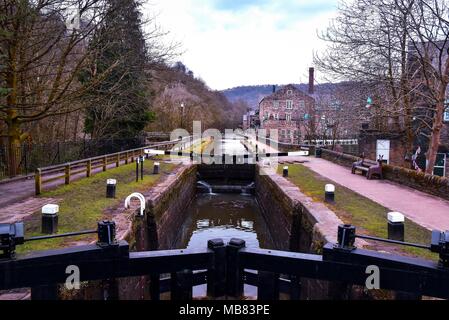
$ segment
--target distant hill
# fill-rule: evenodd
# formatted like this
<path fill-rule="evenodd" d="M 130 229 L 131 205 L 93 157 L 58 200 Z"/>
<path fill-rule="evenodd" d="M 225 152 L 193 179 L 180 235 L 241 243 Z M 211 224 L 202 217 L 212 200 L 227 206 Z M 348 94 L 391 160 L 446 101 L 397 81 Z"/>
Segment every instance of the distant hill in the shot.
<path fill-rule="evenodd" d="M 253 86 L 241 86 L 229 89 L 223 90 L 222 93 L 227 97 L 230 102 L 236 102 L 242 100 L 248 104 L 251 109 L 256 109 L 260 101 L 266 96 L 270 95 L 273 91 L 273 85 L 255 85 Z M 323 93 L 327 93 L 334 88 L 335 84 L 322 84 L 315 86 L 315 90 L 317 94 Z M 308 84 L 294 84 L 297 88 L 306 93 L 308 92 Z M 284 85 L 276 85 L 276 88 L 282 87 Z"/>

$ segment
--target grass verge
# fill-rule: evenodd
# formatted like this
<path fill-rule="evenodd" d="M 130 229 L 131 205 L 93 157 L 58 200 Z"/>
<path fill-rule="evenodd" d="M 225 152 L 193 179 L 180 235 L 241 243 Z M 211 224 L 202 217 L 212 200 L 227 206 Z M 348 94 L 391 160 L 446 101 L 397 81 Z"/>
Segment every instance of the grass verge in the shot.
<path fill-rule="evenodd" d="M 152 175 L 154 160 L 148 160 L 144 162 L 144 180 L 135 181 L 135 163 L 133 163 L 109 170 L 106 172 L 99 173 L 89 178 L 79 180 L 51 191 L 44 192 L 40 197 L 49 197 L 61 199 L 60 205 L 58 233 L 74 232 L 89 229 L 96 229 L 96 223 L 102 219 L 109 218 L 104 210 L 118 205 L 126 196 L 133 192 L 140 192 L 146 190 L 156 184 L 164 174 L 171 172 L 176 165 L 161 161 L 160 174 Z M 74 237 L 44 240 L 28 242 L 23 245 L 19 246 L 17 252 L 22 253 L 39 250 L 46 250 L 59 248 L 71 243 L 82 241 L 95 240 L 97 235 L 86 235 Z M 41 236 L 41 212 L 36 212 L 25 220 L 25 231 L 26 237 Z M 117 179 L 116 199 L 111 199 L 106 198 L 106 179 Z"/>
<path fill-rule="evenodd" d="M 301 189 L 301 191 L 310 197 L 315 201 L 324 202 L 324 185 L 330 183 L 336 185 L 335 204 L 324 203 L 345 223 L 351 224 L 356 226 L 359 234 L 363 234 L 385 238 L 387 238 L 387 214 L 390 210 L 371 200 L 362 196 L 355 192 L 323 177 L 302 165 L 297 164 L 293 165 L 289 165 L 289 180 Z M 424 249 L 385 244 L 378 242 L 371 248 L 378 250 L 383 250 L 391 252 L 399 252 L 411 256 L 420 257 L 433 260 L 438 260 L 438 255 Z M 430 231 L 408 219 L 405 219 L 405 241 L 427 244 L 430 243 L 431 235 Z M 282 175 L 282 170 L 283 166 L 279 166 L 278 173 Z"/>

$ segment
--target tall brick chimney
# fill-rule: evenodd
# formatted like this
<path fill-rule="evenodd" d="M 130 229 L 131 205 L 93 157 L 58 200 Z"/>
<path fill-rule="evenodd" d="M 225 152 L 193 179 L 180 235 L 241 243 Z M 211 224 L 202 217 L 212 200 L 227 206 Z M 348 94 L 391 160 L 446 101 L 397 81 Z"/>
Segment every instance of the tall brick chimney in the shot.
<path fill-rule="evenodd" d="M 314 94 L 314 69 L 315 68 L 311 67 L 309 69 L 309 82 L 308 93 L 310 94 Z"/>

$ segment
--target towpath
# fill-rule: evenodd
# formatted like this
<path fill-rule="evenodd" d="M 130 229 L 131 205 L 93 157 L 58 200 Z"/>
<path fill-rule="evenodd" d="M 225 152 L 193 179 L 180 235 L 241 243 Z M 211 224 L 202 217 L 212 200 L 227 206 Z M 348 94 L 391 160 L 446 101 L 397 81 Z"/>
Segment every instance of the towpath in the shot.
<path fill-rule="evenodd" d="M 279 158 L 280 163 L 289 163 L 299 162 L 308 168 L 322 176 L 363 196 L 387 208 L 392 211 L 397 211 L 402 213 L 409 219 L 422 226 L 430 230 L 449 230 L 449 201 L 428 194 L 409 187 L 386 180 L 367 180 L 364 176 L 357 174 L 352 174 L 350 169 L 321 158 L 298 156 L 296 157 L 287 157 Z M 268 152 L 277 152 L 277 150 L 266 145 L 260 144 L 259 150 L 265 149 Z"/>

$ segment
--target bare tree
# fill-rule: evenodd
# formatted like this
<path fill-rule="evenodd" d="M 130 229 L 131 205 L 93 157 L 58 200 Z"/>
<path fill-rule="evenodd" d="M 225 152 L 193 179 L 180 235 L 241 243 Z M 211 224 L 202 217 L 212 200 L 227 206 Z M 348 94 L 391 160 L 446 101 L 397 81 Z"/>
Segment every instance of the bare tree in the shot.
<path fill-rule="evenodd" d="M 0 55 L 2 59 L 0 74 L 0 85 L 2 92 L 0 99 L 0 119 L 6 126 L 5 135 L 8 141 L 9 165 L 9 175 L 17 175 L 20 156 L 20 145 L 30 134 L 24 129 L 28 124 L 51 117 L 64 115 L 80 109 L 80 104 L 75 103 L 86 91 L 98 84 L 109 70 L 115 68 L 113 63 L 104 73 L 98 74 L 88 82 L 81 85 L 78 79 L 80 72 L 95 55 L 96 48 L 88 49 L 87 43 L 104 17 L 103 1 L 97 0 L 41 0 L 31 1 L 5 0 L 0 3 Z"/>
<path fill-rule="evenodd" d="M 336 77 L 366 83 L 371 89 L 374 101 L 371 119 L 381 119 L 382 130 L 389 130 L 404 133 L 407 155 L 411 154 L 416 136 L 429 131 L 428 165 L 426 171 L 432 173 L 440 141 L 449 68 L 447 56 L 447 38 L 449 33 L 447 20 L 449 3 L 445 0 L 426 1 L 422 0 L 358 0 L 351 3 L 342 2 L 339 8 L 339 16 L 321 37 L 330 43 L 325 55 L 315 57 L 317 65 Z"/>
<path fill-rule="evenodd" d="M 430 129 L 429 146 L 427 153 L 428 164 L 425 173 L 433 173 L 437 153 L 440 145 L 447 95 L 447 89 L 449 82 L 449 23 L 447 19 L 449 15 L 449 1 L 429 1 L 395 0 L 396 4 L 404 12 L 411 12 L 407 30 L 410 43 L 410 67 L 413 74 L 413 82 L 416 88 L 413 92 L 417 105 L 420 109 L 419 118 Z"/>
<path fill-rule="evenodd" d="M 351 81 L 358 87 L 365 87 L 358 92 L 365 92 L 366 96 L 353 96 L 354 104 L 365 103 L 369 95 L 375 102 L 372 112 L 364 115 L 366 121 L 377 122 L 379 130 L 402 130 L 406 138 L 407 152 L 412 152 L 415 133 L 412 121 L 413 115 L 408 94 L 410 90 L 410 75 L 408 71 L 407 56 L 407 32 L 409 15 L 409 11 L 401 11 L 392 0 L 358 0 L 350 3 L 342 1 L 339 7 L 339 15 L 330 25 L 326 32 L 321 34 L 321 38 L 329 43 L 327 51 L 321 56 L 315 55 L 315 61 L 319 68 L 326 72 L 334 79 Z"/>

